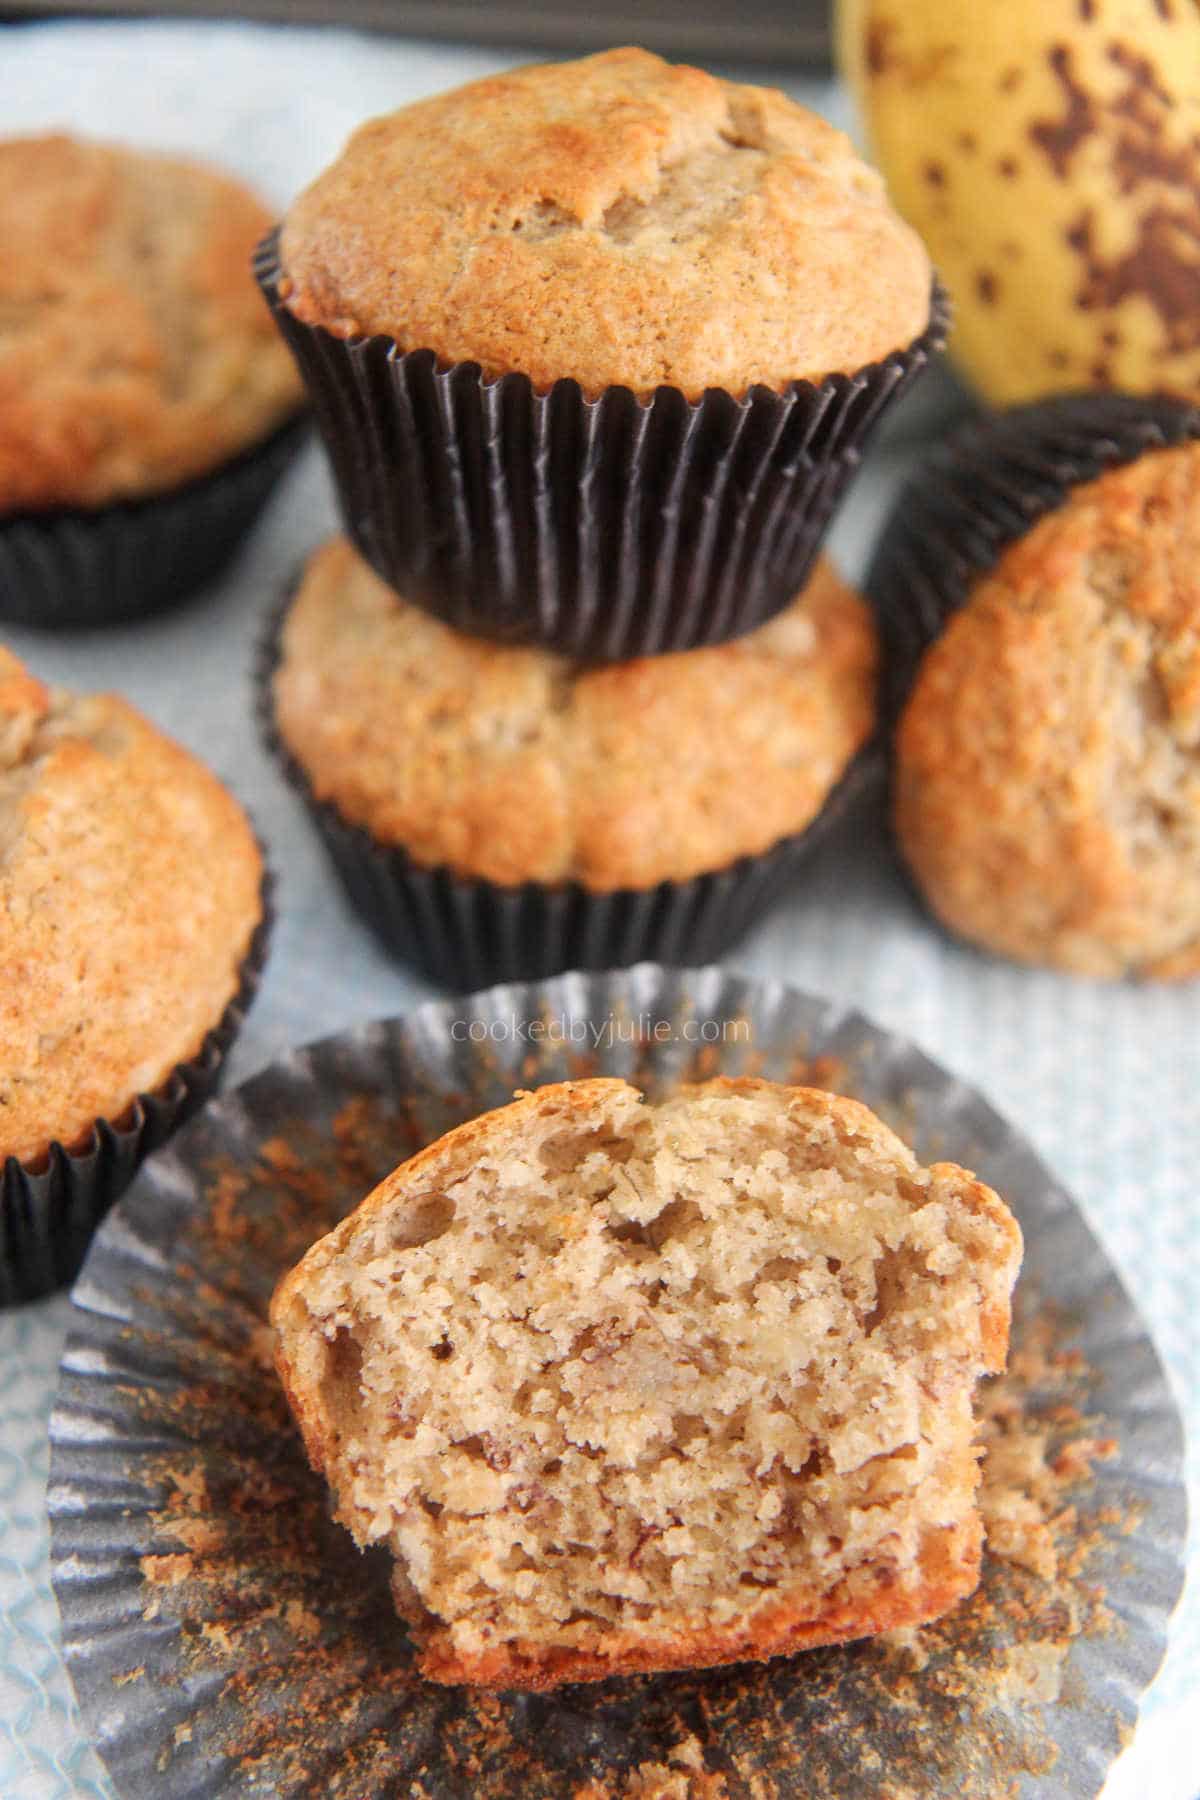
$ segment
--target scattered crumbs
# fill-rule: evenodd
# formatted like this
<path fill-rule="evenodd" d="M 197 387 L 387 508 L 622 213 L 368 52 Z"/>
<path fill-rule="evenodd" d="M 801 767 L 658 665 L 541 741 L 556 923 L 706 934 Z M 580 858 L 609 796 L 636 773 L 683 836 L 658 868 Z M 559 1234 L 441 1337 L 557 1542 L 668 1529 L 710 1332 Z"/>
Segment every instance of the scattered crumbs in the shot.
<path fill-rule="evenodd" d="M 1078 1405 L 1060 1396 L 1031 1412 L 1027 1395 L 1044 1388 L 1052 1392 L 1066 1383 L 1085 1387 L 1087 1372 L 1078 1351 L 1055 1347 L 1054 1321 L 1045 1313 L 1031 1321 L 1013 1349 L 1006 1374 L 984 1387 L 981 1400 L 983 1459 L 980 1501 L 990 1553 L 1051 1583 L 1060 1572 L 1060 1547 L 1067 1540 L 1076 1573 L 1096 1541 L 1079 1533 L 1077 1516 L 1065 1501 L 1070 1488 L 1088 1479 L 1096 1462 L 1114 1457 L 1119 1449 L 1113 1438 L 1090 1435 Z M 1103 1521 L 1094 1518 L 1093 1527 L 1123 1523 L 1120 1513 Z M 1066 1429 L 1076 1434 L 1063 1439 Z"/>
<path fill-rule="evenodd" d="M 590 1780 L 573 1791 L 572 1800 L 726 1800 L 729 1790 L 725 1775 L 707 1768 L 703 1747 L 695 1736 L 689 1735 L 669 1750 L 664 1759 L 640 1761 L 617 1778 L 617 1785 L 603 1778 Z"/>
<path fill-rule="evenodd" d="M 926 1666 L 928 1659 L 923 1642 L 921 1628 L 911 1625 L 896 1628 L 886 1633 L 882 1634 L 879 1641 L 906 1659 L 909 1665 L 914 1671 L 919 1672 Z"/>
<path fill-rule="evenodd" d="M 173 1529 L 173 1534 L 192 1555 L 201 1555 L 220 1549 L 224 1542 L 224 1534 L 220 1525 L 211 1517 L 194 1516 L 178 1518 Z"/>
<path fill-rule="evenodd" d="M 185 1553 L 158 1555 L 146 1555 L 140 1558 L 140 1565 L 144 1579 L 149 1583 L 167 1586 L 175 1586 L 189 1579 L 193 1572 L 192 1556 Z"/>
<path fill-rule="evenodd" d="M 275 1369 L 276 1335 L 269 1323 L 264 1323 L 252 1330 L 247 1342 L 247 1351 L 255 1363 L 262 1369 L 273 1373 Z"/>
<path fill-rule="evenodd" d="M 248 1222 L 239 1206 L 247 1188 L 247 1178 L 243 1172 L 226 1167 L 219 1172 L 213 1185 L 211 1204 L 214 1229 L 231 1243 L 245 1237 L 249 1229 Z"/>
<path fill-rule="evenodd" d="M 286 1631 L 298 1639 L 311 1641 L 320 1636 L 321 1622 L 316 1614 L 299 1600 L 291 1600 L 284 1604 L 281 1613 L 281 1622 Z"/>
<path fill-rule="evenodd" d="M 171 1471 L 168 1510 L 200 1512 L 206 1509 L 208 1500 L 207 1489 L 203 1471 L 198 1468 Z"/>
<path fill-rule="evenodd" d="M 1064 1659 L 1057 1645 L 1050 1643 L 1020 1643 L 1010 1646 L 1005 1653 L 1004 1674 L 1009 1678 L 1008 1695 L 1015 1703 L 1033 1702 L 1047 1705 L 1057 1700 L 1061 1690 Z"/>
<path fill-rule="evenodd" d="M 1073 1701 L 1067 1659 L 1076 1637 L 1114 1628 L 1104 1593 L 1089 1573 L 1095 1550 L 1134 1526 L 1128 1508 L 1096 1506 L 1090 1471 L 1117 1448 L 1090 1408 L 1092 1375 L 1065 1341 L 1071 1325 L 1042 1308 L 1028 1281 L 1021 1283 L 1010 1370 L 983 1392 L 981 1499 L 989 1547 L 978 1592 L 936 1624 L 785 1661 L 581 1686 L 546 1695 L 486 1694 L 423 1683 L 388 1595 L 386 1556 L 359 1552 L 332 1519 L 323 1483 L 310 1471 L 270 1362 L 266 1308 L 277 1277 L 426 1136 L 476 1109 L 468 1096 L 414 1095 L 403 1108 L 368 1097 L 348 1101 L 332 1124 L 283 1118 L 253 1164 L 209 1171 L 209 1206 L 198 1206 L 177 1253 L 195 1267 L 196 1279 L 156 1292 L 156 1317 L 170 1309 L 166 1340 L 191 1357 L 180 1385 L 139 1389 L 135 1408 L 147 1442 L 169 1437 L 171 1448 L 146 1451 L 137 1474 L 163 1494 L 141 1563 L 143 1616 L 182 1624 L 148 1683 L 158 1708 L 219 1673 L 221 1693 L 205 1707 L 204 1753 L 230 1758 L 238 1789 L 303 1800 L 319 1774 L 323 1800 L 369 1800 L 382 1794 L 498 1800 L 757 1800 L 793 1789 L 865 1800 L 915 1800 L 935 1790 L 962 1800 L 1004 1800 L 1055 1763 L 1042 1706 Z M 805 1058 L 803 1079 L 853 1093 L 853 1070 L 834 1058 Z M 1091 1731 L 1117 1749 L 1125 1722 L 1091 1700 Z"/>
<path fill-rule="evenodd" d="M 354 1182 L 360 1189 L 362 1198 L 379 1179 L 378 1166 L 370 1147 L 378 1128 L 379 1106 L 370 1096 L 359 1095 L 348 1100 L 333 1117 L 331 1129 L 338 1155 L 340 1168 L 348 1182 Z"/>
<path fill-rule="evenodd" d="M 300 1170 L 303 1166 L 297 1152 L 286 1137 L 278 1136 L 267 1140 L 261 1146 L 259 1152 L 259 1160 L 277 1174 L 292 1173 Z"/>
<path fill-rule="evenodd" d="M 800 1061 L 789 1070 L 786 1078 L 789 1084 L 807 1086 L 834 1093 L 846 1092 L 849 1075 L 848 1066 L 844 1058 L 827 1054 Z"/>
<path fill-rule="evenodd" d="M 114 1674 L 112 1678 L 113 1685 L 120 1688 L 144 1678 L 146 1671 L 144 1665 L 140 1665 L 132 1669 Z"/>

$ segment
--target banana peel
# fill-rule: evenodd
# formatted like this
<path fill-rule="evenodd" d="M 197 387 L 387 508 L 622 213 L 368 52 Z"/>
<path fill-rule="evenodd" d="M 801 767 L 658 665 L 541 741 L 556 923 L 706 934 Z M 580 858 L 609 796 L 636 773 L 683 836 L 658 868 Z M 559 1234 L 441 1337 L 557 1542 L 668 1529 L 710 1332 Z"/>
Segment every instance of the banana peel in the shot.
<path fill-rule="evenodd" d="M 838 0 L 838 57 L 895 206 L 923 237 L 956 305 L 951 354 L 981 395 L 996 405 L 1024 402 L 1058 391 L 1107 386 L 1200 399 L 1200 0 Z"/>

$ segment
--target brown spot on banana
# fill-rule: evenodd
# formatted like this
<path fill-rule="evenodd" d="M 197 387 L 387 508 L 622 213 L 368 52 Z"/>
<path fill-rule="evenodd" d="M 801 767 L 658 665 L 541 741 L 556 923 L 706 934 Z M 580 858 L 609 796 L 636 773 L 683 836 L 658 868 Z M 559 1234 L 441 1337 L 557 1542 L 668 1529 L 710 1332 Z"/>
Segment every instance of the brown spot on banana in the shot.
<path fill-rule="evenodd" d="M 1098 250 L 1092 209 L 1088 208 L 1070 225 L 1065 238 L 1084 263 L 1083 277 L 1074 299 L 1082 311 L 1110 308 L 1138 296 L 1150 305 L 1161 321 L 1163 336 L 1161 355 L 1200 350 L 1200 222 L 1195 211 L 1181 213 L 1164 205 L 1150 208 L 1140 219 L 1136 241 L 1127 253 L 1107 260 Z"/>
<path fill-rule="evenodd" d="M 1096 108 L 1092 98 L 1075 78 L 1071 51 L 1067 45 L 1056 44 L 1050 47 L 1047 58 L 1048 64 L 1064 94 L 1067 109 L 1059 120 L 1036 120 L 1029 125 L 1028 137 L 1045 155 L 1059 180 L 1067 180 L 1072 159 L 1079 146 L 1097 130 Z"/>

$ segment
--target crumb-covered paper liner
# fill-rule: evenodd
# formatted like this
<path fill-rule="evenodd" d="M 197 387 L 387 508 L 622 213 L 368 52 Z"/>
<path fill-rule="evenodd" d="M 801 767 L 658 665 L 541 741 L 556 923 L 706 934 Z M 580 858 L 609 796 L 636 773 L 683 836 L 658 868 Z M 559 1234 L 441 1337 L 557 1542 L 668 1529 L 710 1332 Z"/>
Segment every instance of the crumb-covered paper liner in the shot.
<path fill-rule="evenodd" d="M 814 852 L 881 784 L 884 758 L 873 741 L 853 758 L 808 826 L 759 854 L 741 857 L 722 869 L 641 889 L 591 890 L 576 882 L 506 886 L 417 863 L 400 847 L 380 842 L 315 793 L 306 774 L 282 740 L 276 721 L 271 682 L 280 660 L 280 637 L 295 590 L 294 583 L 271 617 L 260 646 L 256 672 L 256 704 L 263 738 L 308 809 L 347 897 L 387 952 L 442 986 L 460 991 L 496 981 L 540 979 L 571 969 L 620 968 L 641 961 L 717 960 L 784 897 Z"/>
<path fill-rule="evenodd" d="M 307 414 L 287 420 L 267 438 L 208 474 L 161 493 L 90 509 L 62 508 L 0 516 L 0 621 L 41 628 L 88 628 L 159 613 L 183 602 L 220 573 L 243 542 L 283 474 L 306 440 L 309 428 Z"/>
<path fill-rule="evenodd" d="M 885 712 L 893 720 L 902 709 L 925 651 L 968 597 L 975 579 L 994 565 L 1006 547 L 1064 502 L 1070 490 L 1150 451 L 1200 437 L 1200 409 L 1172 399 L 1089 392 L 1040 402 L 970 421 L 934 451 L 901 491 L 874 555 L 866 587 L 875 608 L 884 650 Z"/>
<path fill-rule="evenodd" d="M 677 388 L 661 387 L 646 401 L 615 385 L 591 400 L 568 378 L 539 393 L 523 374 L 485 381 L 476 362 L 440 367 L 431 351 L 401 352 L 392 338 L 376 335 L 346 340 L 299 321 L 281 298 L 277 232 L 272 232 L 255 255 L 256 275 L 299 367 L 332 463 L 346 531 L 363 556 L 394 589 L 465 632 L 504 641 L 536 643 L 582 660 L 619 660 L 712 644 L 744 634 L 780 611 L 800 589 L 835 508 L 881 415 L 942 348 L 948 324 L 948 301 L 935 283 L 928 329 L 910 346 L 856 372 L 775 392 L 759 385 L 741 399 L 716 389 L 691 404 Z"/>
<path fill-rule="evenodd" d="M 159 1147 L 216 1089 L 224 1063 L 257 990 L 266 959 L 271 929 L 271 877 L 266 875 L 262 891 L 262 914 L 241 964 L 237 990 L 193 1056 L 177 1065 L 156 1091 L 139 1095 L 120 1120 L 97 1119 L 84 1143 L 73 1149 L 52 1142 L 46 1157 L 31 1165 L 11 1156 L 0 1161 L 0 1308 L 31 1301 L 70 1284 L 79 1270 L 96 1227 L 132 1179 L 146 1156 Z"/>
<path fill-rule="evenodd" d="M 651 1795 L 733 1800 L 890 1800 L 952 1794 L 959 1800 L 1093 1800 L 1162 1656 L 1167 1618 L 1181 1586 L 1184 1511 L 1180 1420 L 1143 1323 L 1078 1211 L 1023 1139 L 976 1094 L 901 1039 L 830 1003 L 714 970 L 642 968 L 505 988 L 357 1029 L 291 1055 L 204 1110 L 144 1171 L 100 1231 L 77 1287 L 53 1420 L 48 1502 L 64 1650 L 87 1726 L 123 1800 L 185 1800 L 263 1792 L 276 1800 L 391 1800 L 645 1800 Z M 922 1159 L 961 1159 L 1002 1192 L 1018 1215 L 1026 1242 L 1009 1375 L 983 1389 L 984 1508 L 994 1540 L 979 1591 L 939 1623 L 894 1637 L 716 1670 L 618 1679 L 541 1695 L 486 1694 L 425 1684 L 390 1604 L 386 1555 L 360 1555 L 330 1516 L 325 1486 L 309 1469 L 274 1372 L 266 1303 L 280 1274 L 404 1155 L 520 1087 L 587 1072 L 626 1075 L 657 1093 L 682 1076 L 720 1072 L 809 1080 L 859 1095 L 911 1140 Z"/>

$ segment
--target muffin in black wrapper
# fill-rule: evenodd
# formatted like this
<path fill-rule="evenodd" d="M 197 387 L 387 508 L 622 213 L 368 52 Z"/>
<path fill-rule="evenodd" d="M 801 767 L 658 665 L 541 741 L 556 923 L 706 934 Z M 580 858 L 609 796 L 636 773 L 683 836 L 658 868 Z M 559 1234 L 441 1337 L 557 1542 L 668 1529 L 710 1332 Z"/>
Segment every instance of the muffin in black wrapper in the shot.
<path fill-rule="evenodd" d="M 849 764 L 808 827 L 761 852 L 684 881 L 665 881 L 644 889 L 591 890 L 578 883 L 504 885 L 418 864 L 401 848 L 382 843 L 315 794 L 307 776 L 282 741 L 276 723 L 272 692 L 284 622 L 295 591 L 293 584 L 271 616 L 262 641 L 255 674 L 257 710 L 264 739 L 309 811 L 349 900 L 389 954 L 454 992 L 500 980 L 534 979 L 572 969 L 624 968 L 640 961 L 716 960 L 775 905 L 811 853 L 878 782 L 882 758 L 873 740 Z"/>
<path fill-rule="evenodd" d="M 882 708 L 885 722 L 894 723 L 904 708 L 924 652 L 968 598 L 976 578 L 994 565 L 1004 550 L 1065 501 L 1070 490 L 1148 452 L 1200 438 L 1200 410 L 1174 399 L 1094 392 L 1039 402 L 971 421 L 934 451 L 902 490 L 879 541 L 865 588 L 875 609 L 882 643 L 884 674 Z"/>
<path fill-rule="evenodd" d="M 139 1094 L 120 1121 L 97 1119 L 84 1146 L 73 1151 L 54 1141 L 45 1157 L 32 1164 L 11 1156 L 0 1162 L 0 1308 L 39 1299 L 74 1281 L 97 1226 L 131 1181 L 146 1156 L 161 1146 L 215 1091 L 228 1054 L 256 993 L 267 956 L 272 920 L 270 875 L 263 882 L 263 910 L 241 966 L 238 988 L 214 1028 L 207 1033 L 195 1055 L 177 1065 L 153 1093 Z"/>
<path fill-rule="evenodd" d="M 267 438 L 211 472 L 163 492 L 93 508 L 56 508 L 0 516 L 0 619 L 22 626 L 88 628 L 151 615 L 177 606 L 221 573 L 243 542 L 309 432 L 307 414 L 287 420 Z"/>
<path fill-rule="evenodd" d="M 794 384 L 781 393 L 756 385 L 741 400 L 717 388 L 690 403 L 679 389 L 660 387 L 648 401 L 617 385 L 590 399 L 568 378 L 539 393 L 523 374 L 485 380 L 474 361 L 440 368 L 431 350 L 403 351 L 386 335 L 344 339 L 295 318 L 282 295 L 277 231 L 258 248 L 255 272 L 304 380 L 333 468 L 346 530 L 363 556 L 390 585 L 461 631 L 506 642 L 536 643 L 581 660 L 614 661 L 717 643 L 746 633 L 782 609 L 801 587 L 837 504 L 884 410 L 925 367 L 944 342 L 950 313 L 944 290 L 935 282 L 928 327 L 910 346 L 854 373 Z"/>

